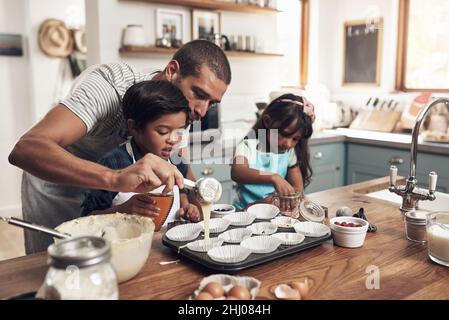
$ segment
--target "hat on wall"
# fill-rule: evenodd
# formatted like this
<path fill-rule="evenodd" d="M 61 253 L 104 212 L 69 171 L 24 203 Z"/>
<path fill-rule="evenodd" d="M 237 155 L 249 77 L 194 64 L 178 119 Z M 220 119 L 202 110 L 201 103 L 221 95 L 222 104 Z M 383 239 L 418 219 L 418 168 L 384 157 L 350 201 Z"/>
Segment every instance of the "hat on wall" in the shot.
<path fill-rule="evenodd" d="M 38 39 L 39 45 L 42 51 L 47 55 L 51 57 L 67 57 L 73 51 L 74 43 L 73 39 L 72 34 L 63 21 L 56 19 L 46 19 L 41 25 L 39 29 Z"/>
<path fill-rule="evenodd" d="M 75 50 L 83 54 L 85 54 L 87 53 L 86 34 L 84 28 L 80 28 L 82 29 L 72 29 L 74 42 L 74 46 Z"/>

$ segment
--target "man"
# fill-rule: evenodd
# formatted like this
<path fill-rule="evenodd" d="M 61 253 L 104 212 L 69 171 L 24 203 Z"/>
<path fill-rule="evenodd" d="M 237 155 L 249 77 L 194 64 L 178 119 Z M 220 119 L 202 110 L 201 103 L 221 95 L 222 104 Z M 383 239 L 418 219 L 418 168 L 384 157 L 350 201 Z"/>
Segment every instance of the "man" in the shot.
<path fill-rule="evenodd" d="M 221 49 L 209 41 L 196 40 L 188 43 L 176 52 L 163 71 L 154 74 L 140 74 L 131 69 L 128 65 L 116 63 L 92 67 L 81 75 L 77 80 L 70 95 L 49 111 L 43 119 L 21 137 L 9 156 L 10 163 L 23 169 L 22 188 L 22 202 L 23 216 L 27 220 L 50 227 L 55 227 L 63 222 L 79 217 L 81 203 L 86 188 L 107 190 L 121 192 L 148 192 L 161 185 L 166 185 L 165 192 L 171 190 L 176 183 L 182 189 L 184 179 L 175 166 L 156 156 L 148 154 L 134 164 L 122 170 L 113 170 L 95 163 L 105 153 L 126 140 L 128 133 L 121 109 L 122 99 L 127 89 L 135 83 L 149 79 L 170 81 L 180 89 L 189 102 L 192 120 L 201 119 L 213 104 L 220 102 L 231 80 L 231 72 L 229 62 Z M 52 241 L 50 237 L 31 231 L 25 230 L 25 245 L 27 254 L 45 250 Z"/>

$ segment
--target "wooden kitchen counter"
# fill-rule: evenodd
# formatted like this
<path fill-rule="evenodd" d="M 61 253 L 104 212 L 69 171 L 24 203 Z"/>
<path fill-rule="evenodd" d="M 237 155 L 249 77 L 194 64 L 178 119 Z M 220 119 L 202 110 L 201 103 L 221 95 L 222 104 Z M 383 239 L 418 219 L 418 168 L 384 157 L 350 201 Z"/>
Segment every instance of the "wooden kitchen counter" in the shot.
<path fill-rule="evenodd" d="M 329 208 L 329 216 L 334 217 L 336 209 L 342 206 L 349 206 L 355 213 L 360 207 L 364 207 L 368 219 L 378 227 L 378 233 L 368 233 L 364 246 L 356 249 L 349 249 L 335 246 L 329 241 L 317 247 L 245 270 L 236 275 L 254 276 L 262 282 L 262 288 L 258 298 L 263 299 L 269 297 L 269 289 L 272 285 L 297 279 L 307 276 L 314 282 L 309 299 L 449 299 L 449 268 L 434 263 L 428 258 L 426 245 L 406 241 L 402 217 L 397 205 L 384 201 L 368 197 L 362 194 L 380 189 L 387 186 L 387 178 L 383 178 L 339 188 L 313 194 L 309 197 L 314 201 Z M 187 299 L 196 288 L 203 277 L 213 273 L 192 262 L 183 260 L 179 263 L 162 266 L 158 262 L 175 260 L 178 256 L 160 243 L 161 232 L 154 237 L 150 255 L 146 265 L 135 278 L 119 286 L 120 299 Z M 0 299 L 20 293 L 37 290 L 42 283 L 47 270 L 46 261 L 46 253 L 42 253 L 0 262 Z M 379 289 L 366 289 L 366 282 L 372 283 L 370 270 L 378 268 L 380 275 Z"/>

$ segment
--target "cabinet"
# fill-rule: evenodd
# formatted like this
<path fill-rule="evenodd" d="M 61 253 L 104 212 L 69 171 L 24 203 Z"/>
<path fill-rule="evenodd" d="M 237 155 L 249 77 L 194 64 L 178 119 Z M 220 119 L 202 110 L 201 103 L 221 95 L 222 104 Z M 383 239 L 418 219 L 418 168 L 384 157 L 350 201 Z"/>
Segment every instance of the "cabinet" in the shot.
<path fill-rule="evenodd" d="M 339 143 L 335 143 L 316 145 L 310 146 L 310 156 L 312 169 L 313 171 L 312 180 L 310 184 L 306 189 L 306 193 L 311 193 L 339 187 L 345 185 L 345 144 L 341 142 Z"/>
<path fill-rule="evenodd" d="M 348 161 L 347 170 L 347 183 L 351 184 L 382 177 L 389 175 L 389 168 L 392 164 L 398 167 L 398 174 L 407 178 L 410 168 L 410 151 L 406 150 L 384 147 L 370 146 L 353 143 L 348 143 L 347 157 Z M 419 187 L 428 188 L 428 175 L 430 171 L 436 171 L 438 175 L 437 191 L 449 193 L 449 157 L 441 155 L 426 153 L 418 151 L 417 162 L 417 176 Z"/>

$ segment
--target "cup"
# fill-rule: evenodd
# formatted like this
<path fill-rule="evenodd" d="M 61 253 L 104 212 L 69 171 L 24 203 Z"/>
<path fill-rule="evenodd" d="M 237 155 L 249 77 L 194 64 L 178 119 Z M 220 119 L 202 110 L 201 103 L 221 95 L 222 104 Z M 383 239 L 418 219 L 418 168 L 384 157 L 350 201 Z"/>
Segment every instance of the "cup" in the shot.
<path fill-rule="evenodd" d="M 442 265 L 449 267 L 449 212 L 433 212 L 427 215 L 427 225 L 426 223 L 427 238 L 428 254 L 430 259 L 435 262 Z"/>
<path fill-rule="evenodd" d="M 153 218 L 152 219 L 155 225 L 155 231 L 159 231 L 165 222 L 171 209 L 173 205 L 174 200 L 174 196 L 173 193 L 171 193 L 164 195 L 160 193 L 150 193 L 151 198 L 156 202 L 154 205 L 160 209 L 159 214 L 157 217 Z"/>
<path fill-rule="evenodd" d="M 123 40 L 123 45 L 128 46 L 145 46 L 145 35 L 144 30 L 142 25 L 127 25 L 127 27 L 125 28 Z"/>

